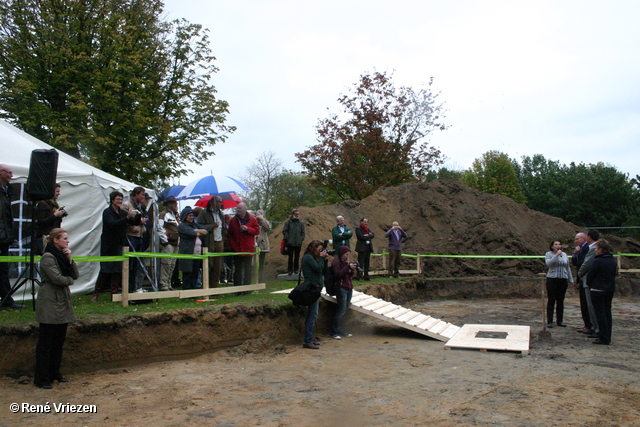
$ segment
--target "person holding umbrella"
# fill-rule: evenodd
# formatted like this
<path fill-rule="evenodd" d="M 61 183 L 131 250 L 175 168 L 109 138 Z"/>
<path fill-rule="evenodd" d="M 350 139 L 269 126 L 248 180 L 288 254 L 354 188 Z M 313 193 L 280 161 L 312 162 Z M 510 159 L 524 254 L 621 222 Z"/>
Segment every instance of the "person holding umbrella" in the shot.
<path fill-rule="evenodd" d="M 224 239 L 226 239 L 227 228 L 224 219 L 224 213 L 222 212 L 223 200 L 219 195 L 215 195 L 210 198 L 206 208 L 199 215 L 198 222 L 208 233 L 205 239 L 205 243 L 210 253 L 220 253 L 224 252 Z M 209 288 L 215 288 L 219 286 L 220 277 L 222 269 L 223 260 L 222 256 L 209 258 Z"/>
<path fill-rule="evenodd" d="M 246 252 L 246 255 L 233 255 L 235 268 L 234 275 L 234 286 L 250 285 L 252 278 L 251 256 L 255 250 L 255 236 L 260 235 L 260 227 L 255 217 L 249 214 L 245 203 L 239 203 L 236 209 L 236 215 L 230 219 L 227 234 L 229 245 L 232 252 L 241 253 Z"/>

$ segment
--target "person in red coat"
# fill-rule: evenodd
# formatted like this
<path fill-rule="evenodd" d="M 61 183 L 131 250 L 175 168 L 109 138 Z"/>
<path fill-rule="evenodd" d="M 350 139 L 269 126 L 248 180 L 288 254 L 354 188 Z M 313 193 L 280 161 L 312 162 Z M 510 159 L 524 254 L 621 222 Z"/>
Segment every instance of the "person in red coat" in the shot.
<path fill-rule="evenodd" d="M 246 252 L 252 254 L 255 252 L 255 236 L 259 235 L 260 231 L 260 227 L 255 217 L 249 214 L 245 203 L 239 203 L 236 209 L 236 215 L 230 220 L 227 232 L 229 246 L 232 252 Z M 234 278 L 234 286 L 251 285 L 252 277 L 251 255 L 234 255 L 234 263 L 235 267 Z"/>

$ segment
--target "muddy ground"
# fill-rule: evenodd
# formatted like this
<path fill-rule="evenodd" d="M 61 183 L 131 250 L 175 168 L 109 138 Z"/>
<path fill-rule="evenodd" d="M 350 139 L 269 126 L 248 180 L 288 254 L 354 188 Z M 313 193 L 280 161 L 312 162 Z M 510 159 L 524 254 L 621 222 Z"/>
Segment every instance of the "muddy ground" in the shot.
<path fill-rule="evenodd" d="M 532 328 L 530 354 L 443 349 L 445 344 L 353 312 L 348 321 L 354 336 L 337 341 L 326 336 L 326 317 L 320 320 L 321 350 L 301 349 L 301 319 L 294 316 L 294 336 L 283 333 L 270 336 L 266 344 L 259 336 L 236 346 L 181 359 L 115 367 L 67 368 L 68 384 L 55 384 L 53 390 L 40 390 L 22 380 L 3 375 L 0 379 L 0 426 L 34 425 L 121 426 L 413 426 L 489 425 L 510 426 L 633 426 L 640 420 L 640 358 L 638 340 L 640 321 L 640 299 L 635 295 L 614 298 L 613 345 L 600 347 L 573 329 L 580 324 L 578 299 L 573 293 L 568 297 L 565 318 L 568 328 L 552 328 L 549 337 L 542 333 L 541 298 L 519 298 L 406 301 L 405 305 L 459 325 L 472 323 L 528 325 Z M 10 413 L 10 402 L 35 404 L 56 403 L 96 405 L 97 414 Z M 290 315 L 272 320 L 291 319 Z M 327 303 L 321 310 L 332 309 Z"/>

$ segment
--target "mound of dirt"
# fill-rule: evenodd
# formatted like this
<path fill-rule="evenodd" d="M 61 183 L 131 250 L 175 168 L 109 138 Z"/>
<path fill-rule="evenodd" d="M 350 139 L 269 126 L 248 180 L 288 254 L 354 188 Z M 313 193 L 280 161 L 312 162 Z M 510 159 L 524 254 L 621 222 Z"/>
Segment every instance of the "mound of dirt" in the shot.
<path fill-rule="evenodd" d="M 368 217 L 370 229 L 377 235 L 373 242 L 375 253 L 386 251 L 387 243 L 384 234 L 396 220 L 409 235 L 402 250 L 406 254 L 475 255 L 544 255 L 553 239 L 562 240 L 566 253 L 571 254 L 575 233 L 586 230 L 579 226 L 531 209 L 504 196 L 484 193 L 453 180 L 437 180 L 427 183 L 415 182 L 396 187 L 381 188 L 369 197 L 359 202 L 351 200 L 337 204 L 311 208 L 299 207 L 306 229 L 305 245 L 313 239 L 331 239 L 331 228 L 335 226 L 335 216 L 344 215 L 347 225 L 354 230 L 362 217 Z M 423 273 L 431 277 L 524 275 L 541 273 L 546 270 L 543 260 L 535 259 L 430 258 L 422 258 Z M 640 253 L 640 242 L 607 235 L 616 252 Z M 286 258 L 274 250 L 269 253 L 267 268 L 272 275 L 286 272 Z M 270 238 L 271 248 L 278 248 L 282 235 L 282 225 L 276 227 Z M 415 268 L 415 259 L 403 258 L 403 269 Z M 381 257 L 372 257 L 372 269 L 382 268 Z M 635 261 L 626 259 L 624 268 L 631 268 Z M 351 246 L 355 248 L 355 234 Z"/>

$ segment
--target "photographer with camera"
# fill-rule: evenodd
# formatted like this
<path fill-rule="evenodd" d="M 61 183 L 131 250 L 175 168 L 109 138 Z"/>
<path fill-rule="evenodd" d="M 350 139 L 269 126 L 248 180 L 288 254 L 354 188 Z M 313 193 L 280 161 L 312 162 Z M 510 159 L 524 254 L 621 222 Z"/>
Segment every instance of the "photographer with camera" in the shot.
<path fill-rule="evenodd" d="M 44 238 L 55 228 L 61 228 L 62 219 L 68 215 L 68 214 L 64 207 L 59 207 L 57 200 L 60 195 L 61 187 L 58 182 L 55 187 L 54 198 L 47 200 L 43 200 L 37 203 L 35 210 L 37 245 L 37 250 L 39 255 L 44 254 Z"/>
<path fill-rule="evenodd" d="M 394 221 L 391 228 L 385 233 L 385 236 L 389 241 L 388 249 L 389 253 L 388 276 L 391 278 L 395 278 L 399 277 L 399 270 L 401 258 L 402 244 L 402 239 L 406 239 L 408 237 L 406 233 L 399 225 L 397 221 Z"/>
<path fill-rule="evenodd" d="M 348 247 L 343 245 L 338 248 L 338 256 L 334 258 L 331 264 L 331 272 L 335 281 L 339 287 L 336 295 L 338 307 L 333 322 L 330 336 L 337 340 L 341 340 L 341 336 L 349 337 L 353 335 L 346 332 L 344 328 L 344 316 L 352 298 L 353 288 L 352 277 L 358 270 L 358 263 L 353 262 L 349 262 L 349 257 L 351 252 Z"/>

